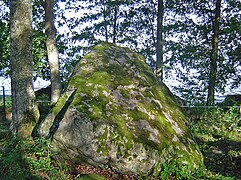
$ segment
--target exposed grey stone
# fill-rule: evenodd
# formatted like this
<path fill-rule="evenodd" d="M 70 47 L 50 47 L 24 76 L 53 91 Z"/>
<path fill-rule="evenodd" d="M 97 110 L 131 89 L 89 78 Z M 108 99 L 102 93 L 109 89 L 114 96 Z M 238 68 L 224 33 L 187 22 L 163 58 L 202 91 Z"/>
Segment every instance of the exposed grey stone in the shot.
<path fill-rule="evenodd" d="M 124 173 L 130 172 L 145 175 L 150 173 L 157 174 L 160 170 L 160 164 L 178 157 L 182 157 L 183 163 L 187 163 L 194 168 L 202 164 L 202 155 L 194 141 L 188 129 L 185 124 L 187 120 L 175 103 L 173 96 L 166 86 L 158 80 L 145 64 L 143 57 L 132 51 L 127 48 L 118 47 L 116 45 L 103 43 L 97 46 L 81 60 L 69 82 L 67 89 L 49 115 L 41 125 L 39 132 L 40 136 L 52 138 L 51 145 L 59 154 L 75 163 L 81 163 L 103 168 L 109 168 Z"/>

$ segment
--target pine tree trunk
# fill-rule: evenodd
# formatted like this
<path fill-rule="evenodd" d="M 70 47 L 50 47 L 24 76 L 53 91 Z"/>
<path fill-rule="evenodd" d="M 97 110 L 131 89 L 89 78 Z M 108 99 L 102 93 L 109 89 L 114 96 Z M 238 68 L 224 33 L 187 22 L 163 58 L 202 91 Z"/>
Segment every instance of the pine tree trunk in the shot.
<path fill-rule="evenodd" d="M 108 26 L 107 13 L 107 9 L 106 11 L 107 7 L 105 5 L 104 7 L 104 11 L 103 9 L 104 13 L 103 11 L 104 17 L 104 22 L 105 36 L 105 41 L 108 42 Z"/>
<path fill-rule="evenodd" d="M 56 29 L 54 23 L 54 8 L 53 10 L 54 4 L 54 0 L 45 0 L 45 31 L 47 36 L 46 43 L 48 57 L 49 67 L 50 65 L 51 81 L 51 102 L 52 104 L 56 103 L 61 93 L 61 82 L 59 68 L 59 63 L 58 50 L 56 44 Z"/>
<path fill-rule="evenodd" d="M 213 21 L 213 32 L 212 45 L 212 49 L 210 59 L 210 64 L 209 79 L 208 90 L 207 105 L 214 105 L 215 101 L 214 97 L 215 95 L 215 85 L 217 72 L 217 68 L 218 50 L 218 45 L 219 27 L 220 16 L 221 6 L 221 0 L 217 0 L 216 3 L 215 13 L 215 17 Z"/>
<path fill-rule="evenodd" d="M 113 22 L 114 20 L 113 25 L 113 43 L 116 43 L 117 31 L 117 17 L 118 9 L 116 4 L 114 7 L 114 17 Z"/>
<path fill-rule="evenodd" d="M 33 83 L 33 68 L 32 45 L 32 0 L 10 0 L 10 32 L 11 44 L 10 46 L 11 78 L 12 108 L 13 114 L 11 127 L 14 133 L 19 133 L 22 138 L 24 138 L 31 135 L 33 129 L 35 124 L 38 120 L 39 116 L 39 112 L 36 104 L 35 103 L 35 96 L 32 81 Z"/>
<path fill-rule="evenodd" d="M 156 71 L 157 77 L 159 77 L 162 82 L 163 80 L 163 48 L 163 21 L 164 9 L 163 0 L 158 0 L 158 8 L 157 25 L 157 38 L 156 53 L 157 57 L 156 58 Z"/>

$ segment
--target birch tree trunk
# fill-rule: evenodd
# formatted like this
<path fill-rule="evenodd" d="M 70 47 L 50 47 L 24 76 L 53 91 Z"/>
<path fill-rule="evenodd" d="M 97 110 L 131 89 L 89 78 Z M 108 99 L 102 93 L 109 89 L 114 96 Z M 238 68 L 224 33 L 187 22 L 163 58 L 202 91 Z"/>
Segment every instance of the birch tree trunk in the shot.
<path fill-rule="evenodd" d="M 11 76 L 11 82 L 12 104 L 12 121 L 11 128 L 14 133 L 18 133 L 23 138 L 31 135 L 33 129 L 39 118 L 39 112 L 36 104 L 35 103 L 35 96 L 32 81 L 33 83 L 33 74 L 32 76 L 33 68 L 32 45 L 32 0 L 11 0 L 10 3 L 10 44 L 11 42 L 10 48 Z"/>
<path fill-rule="evenodd" d="M 52 104 L 56 103 L 61 93 L 61 82 L 59 68 L 59 63 L 58 50 L 56 44 L 56 29 L 54 23 L 54 0 L 45 0 L 45 32 L 47 36 L 46 43 L 48 58 L 48 62 L 50 67 L 51 79 L 51 102 Z"/>
<path fill-rule="evenodd" d="M 156 73 L 158 78 L 162 81 L 163 81 L 163 34 L 163 21 L 164 9 L 163 0 L 158 0 L 158 8 L 157 25 L 157 36 L 156 53 Z"/>
<path fill-rule="evenodd" d="M 221 0 L 216 0 L 215 16 L 213 22 L 213 32 L 212 45 L 212 49 L 210 59 L 210 64 L 209 79 L 208 90 L 207 105 L 214 105 L 215 101 L 214 97 L 215 95 L 215 85 L 217 72 L 217 68 L 218 50 L 218 46 L 219 28 L 220 15 L 221 7 Z"/>

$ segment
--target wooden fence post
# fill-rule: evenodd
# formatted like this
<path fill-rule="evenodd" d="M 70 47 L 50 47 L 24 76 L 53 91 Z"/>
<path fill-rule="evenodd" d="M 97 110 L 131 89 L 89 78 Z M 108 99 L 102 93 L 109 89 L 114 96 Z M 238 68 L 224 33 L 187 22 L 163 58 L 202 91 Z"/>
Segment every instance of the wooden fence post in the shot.
<path fill-rule="evenodd" d="M 240 113 L 239 111 L 240 118 L 240 122 L 241 120 L 241 103 L 240 106 Z"/>
<path fill-rule="evenodd" d="M 6 121 L 6 103 L 5 90 L 4 86 L 2 86 L 3 92 L 3 118 L 5 119 L 2 119 Z"/>

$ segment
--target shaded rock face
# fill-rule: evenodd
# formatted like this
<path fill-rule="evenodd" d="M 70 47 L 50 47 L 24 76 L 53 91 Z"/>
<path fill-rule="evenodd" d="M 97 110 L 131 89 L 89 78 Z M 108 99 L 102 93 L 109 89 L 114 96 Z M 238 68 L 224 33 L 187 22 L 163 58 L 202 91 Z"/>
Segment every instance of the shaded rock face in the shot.
<path fill-rule="evenodd" d="M 174 158 L 181 157 L 188 164 L 194 168 L 202 164 L 202 155 L 192 138 L 185 124 L 187 120 L 174 102 L 172 95 L 165 85 L 159 82 L 155 76 L 145 64 L 143 57 L 126 48 L 119 47 L 115 45 L 103 43 L 97 46 L 81 60 L 70 80 L 66 90 L 39 129 L 39 134 L 43 137 L 47 137 L 51 138 L 53 148 L 64 157 L 76 163 L 82 163 L 103 168 L 110 168 L 123 173 L 135 173 L 143 175 L 158 173 L 161 164 Z"/>

